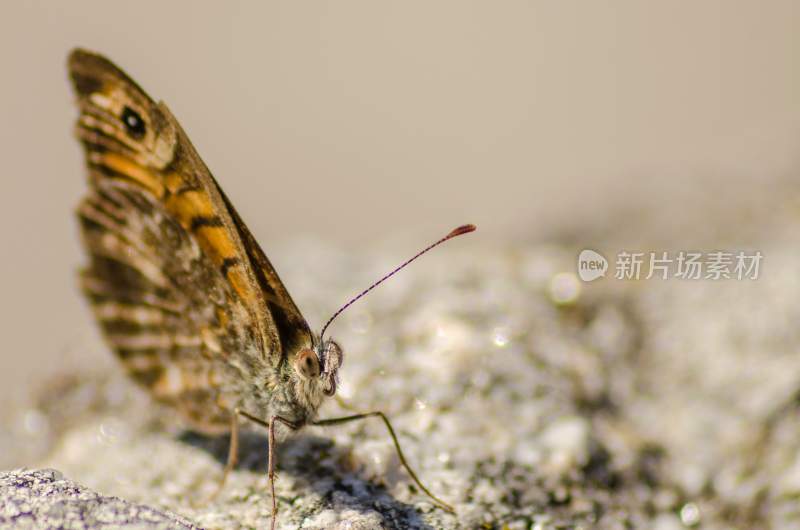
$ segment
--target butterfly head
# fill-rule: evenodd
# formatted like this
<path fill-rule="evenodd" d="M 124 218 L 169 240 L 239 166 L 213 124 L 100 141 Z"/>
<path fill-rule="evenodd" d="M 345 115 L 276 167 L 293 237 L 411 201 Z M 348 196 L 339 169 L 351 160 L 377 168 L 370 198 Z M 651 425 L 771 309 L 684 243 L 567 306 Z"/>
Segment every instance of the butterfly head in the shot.
<path fill-rule="evenodd" d="M 343 354 L 340 346 L 334 341 L 329 339 L 320 344 L 315 349 L 305 348 L 299 351 L 294 360 L 293 365 L 296 373 L 303 381 L 314 382 L 321 385 L 322 391 L 326 396 L 333 396 L 336 391 L 338 376 L 338 370 L 343 360 Z"/>

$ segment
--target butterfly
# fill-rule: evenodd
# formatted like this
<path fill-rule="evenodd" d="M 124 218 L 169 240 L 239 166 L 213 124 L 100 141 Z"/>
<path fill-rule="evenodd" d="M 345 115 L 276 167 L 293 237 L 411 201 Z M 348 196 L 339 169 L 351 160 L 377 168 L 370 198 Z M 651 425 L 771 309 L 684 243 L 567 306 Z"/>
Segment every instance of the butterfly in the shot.
<path fill-rule="evenodd" d="M 84 150 L 88 176 L 88 191 L 76 210 L 88 263 L 81 273 L 81 287 L 90 304 L 104 338 L 131 377 L 157 400 L 174 408 L 193 429 L 209 435 L 231 433 L 228 458 L 217 492 L 237 462 L 239 421 L 243 418 L 268 429 L 268 475 L 272 500 L 272 528 L 277 516 L 274 479 L 276 440 L 307 425 L 332 425 L 379 416 L 387 427 L 402 465 L 417 485 L 442 508 L 453 511 L 451 506 L 430 493 L 408 464 L 389 420 L 379 411 L 321 420 L 316 417 L 322 401 L 335 394 L 344 351 L 335 341 L 323 339 L 326 328 L 343 310 L 403 267 L 440 243 L 475 229 L 472 224 L 458 227 L 370 286 L 335 313 L 318 334 L 313 333 L 270 262 L 166 105 L 155 101 L 115 64 L 95 53 L 77 48 L 69 56 L 68 69 L 80 113 L 75 130 Z"/>

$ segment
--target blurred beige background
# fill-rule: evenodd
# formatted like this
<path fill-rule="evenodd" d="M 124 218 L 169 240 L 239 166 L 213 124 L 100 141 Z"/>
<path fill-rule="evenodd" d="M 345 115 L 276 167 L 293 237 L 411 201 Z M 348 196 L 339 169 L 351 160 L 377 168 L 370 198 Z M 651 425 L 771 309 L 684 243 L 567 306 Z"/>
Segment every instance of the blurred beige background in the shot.
<path fill-rule="evenodd" d="M 688 210 L 706 211 L 718 223 L 748 210 L 763 211 L 799 173 L 800 154 L 800 4 L 791 0 L 756 1 L 584 2 L 560 1 L 494 2 L 155 2 L 139 0 L 132 2 L 4 2 L 0 8 L 0 55 L 3 73 L 0 103 L 3 185 L 0 208 L 3 349 L 0 379 L 0 401 L 25 391 L 55 359 L 79 348 L 94 326 L 75 288 L 75 271 L 81 261 L 72 211 L 85 186 L 82 156 L 70 133 L 75 114 L 63 64 L 70 48 L 79 45 L 102 52 L 130 73 L 154 98 L 165 99 L 280 271 L 281 257 L 269 250 L 302 235 L 366 253 L 379 238 L 407 235 L 419 243 L 465 221 L 480 225 L 474 240 L 486 244 L 517 244 L 617 223 L 622 231 L 635 229 L 648 218 L 655 238 L 660 230 L 699 229 L 686 222 Z"/>

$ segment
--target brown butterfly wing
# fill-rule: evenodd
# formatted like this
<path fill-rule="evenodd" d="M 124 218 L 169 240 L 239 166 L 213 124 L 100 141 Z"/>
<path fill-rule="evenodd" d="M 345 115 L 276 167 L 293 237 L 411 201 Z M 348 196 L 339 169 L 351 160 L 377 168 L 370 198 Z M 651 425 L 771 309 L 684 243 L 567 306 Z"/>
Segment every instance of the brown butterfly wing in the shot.
<path fill-rule="evenodd" d="M 177 407 L 196 426 L 210 431 L 227 425 L 227 411 L 238 402 L 249 376 L 277 366 L 290 345 L 312 343 L 308 327 L 258 245 L 227 200 L 173 116 L 163 104 L 157 104 L 120 69 L 101 56 L 77 49 L 69 57 L 69 71 L 81 111 L 76 130 L 84 147 L 89 174 L 89 192 L 79 207 L 82 235 L 90 260 L 82 276 L 84 291 L 92 305 L 104 335 L 134 379 L 148 388 L 156 397 Z"/>
<path fill-rule="evenodd" d="M 265 300 L 268 310 L 277 328 L 284 354 L 288 352 L 296 352 L 303 348 L 308 348 L 312 346 L 313 340 L 310 328 L 263 251 L 242 220 L 225 194 L 220 190 L 221 195 L 227 207 L 245 247 L 249 259 Z"/>

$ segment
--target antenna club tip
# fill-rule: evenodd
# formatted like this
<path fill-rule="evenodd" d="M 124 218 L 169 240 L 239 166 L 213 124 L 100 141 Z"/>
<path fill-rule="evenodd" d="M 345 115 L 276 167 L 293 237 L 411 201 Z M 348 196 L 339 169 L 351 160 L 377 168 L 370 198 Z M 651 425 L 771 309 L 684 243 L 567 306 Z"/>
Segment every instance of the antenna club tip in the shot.
<path fill-rule="evenodd" d="M 477 227 L 473 224 L 465 224 L 454 229 L 448 234 L 447 238 L 451 238 L 454 237 L 475 231 Z"/>

